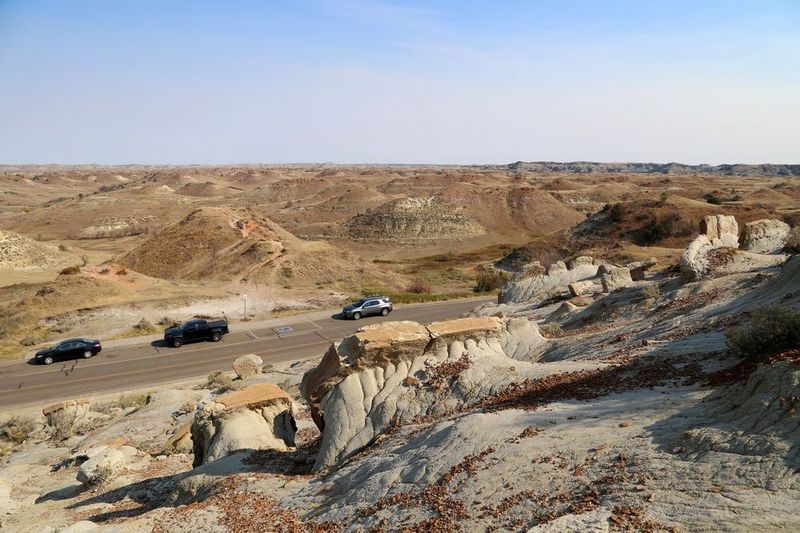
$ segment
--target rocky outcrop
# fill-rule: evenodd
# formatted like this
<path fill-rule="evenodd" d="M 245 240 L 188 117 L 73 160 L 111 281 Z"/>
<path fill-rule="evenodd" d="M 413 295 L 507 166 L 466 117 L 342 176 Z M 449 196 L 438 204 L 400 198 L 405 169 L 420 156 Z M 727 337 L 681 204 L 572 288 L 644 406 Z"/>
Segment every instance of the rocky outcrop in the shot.
<path fill-rule="evenodd" d="M 87 458 L 81 465 L 77 474 L 77 480 L 86 485 L 95 485 L 109 480 L 114 474 L 117 469 L 130 462 L 131 459 L 136 456 L 137 450 L 130 446 L 123 445 L 121 446 L 102 446 L 88 451 L 83 454 Z"/>
<path fill-rule="evenodd" d="M 285 450 L 294 445 L 296 426 L 293 416 L 293 405 L 289 396 L 277 386 L 270 383 L 260 383 L 240 390 L 221 395 L 201 408 L 195 416 L 191 429 L 194 454 L 194 467 L 211 462 L 239 450 L 261 450 L 268 449 Z"/>
<path fill-rule="evenodd" d="M 658 261 L 654 256 L 645 260 L 629 263 L 624 265 L 630 272 L 631 277 L 633 281 L 642 281 L 645 279 L 647 271 L 651 268 L 656 265 Z"/>
<path fill-rule="evenodd" d="M 592 280 L 586 280 L 584 281 L 579 281 L 569 284 L 568 287 L 571 295 L 575 297 L 579 296 L 596 294 L 603 291 L 603 286 Z"/>
<path fill-rule="evenodd" d="M 323 434 L 315 469 L 338 464 L 396 424 L 406 423 L 416 418 L 440 414 L 472 403 L 507 386 L 516 377 L 519 360 L 533 360 L 542 352 L 547 341 L 541 336 L 536 325 L 523 318 L 504 320 L 493 316 L 432 323 L 426 326 L 413 322 L 389 322 L 366 327 L 330 348 L 317 368 L 306 373 L 301 384 L 301 392 L 308 402 L 312 416 Z"/>
<path fill-rule="evenodd" d="M 263 364 L 263 360 L 258 355 L 252 354 L 246 354 L 235 359 L 232 365 L 234 371 L 239 379 L 245 379 L 259 374 L 262 372 Z"/>
<path fill-rule="evenodd" d="M 90 403 L 87 399 L 79 399 L 77 400 L 69 400 L 61 402 L 45 407 L 42 411 L 47 420 L 48 425 L 53 429 L 56 438 L 63 438 L 69 435 L 78 423 L 86 417 L 89 411 Z"/>
<path fill-rule="evenodd" d="M 599 272 L 601 279 L 603 292 L 608 293 L 620 288 L 631 286 L 634 283 L 629 269 L 624 267 L 609 267 L 603 266 Z"/>
<path fill-rule="evenodd" d="M 582 256 L 570 261 L 568 265 L 560 260 L 549 267 L 546 274 L 528 276 L 518 273 L 502 288 L 498 297 L 499 303 L 524 303 L 538 304 L 554 296 L 567 293 L 569 284 L 590 279 L 596 277 L 601 263 L 590 257 Z"/>
<path fill-rule="evenodd" d="M 789 225 L 781 221 L 773 219 L 765 219 L 746 223 L 744 227 L 743 238 L 741 248 L 755 253 L 768 254 L 773 254 L 780 253 L 786 244 L 791 229 Z"/>
<path fill-rule="evenodd" d="M 784 256 L 771 256 L 738 249 L 738 224 L 733 216 L 711 215 L 705 217 L 700 225 L 701 234 L 690 243 L 680 260 L 680 269 L 684 282 L 691 282 L 713 275 L 722 275 L 748 271 L 774 266 L 784 261 Z M 758 244 L 759 239 L 753 237 L 750 242 L 757 246 L 769 247 L 773 243 L 776 230 L 767 228 L 778 227 L 771 224 L 757 224 L 753 227 L 760 230 L 751 230 L 751 235 L 764 231 L 765 238 Z M 772 237 L 766 237 L 767 233 Z"/>

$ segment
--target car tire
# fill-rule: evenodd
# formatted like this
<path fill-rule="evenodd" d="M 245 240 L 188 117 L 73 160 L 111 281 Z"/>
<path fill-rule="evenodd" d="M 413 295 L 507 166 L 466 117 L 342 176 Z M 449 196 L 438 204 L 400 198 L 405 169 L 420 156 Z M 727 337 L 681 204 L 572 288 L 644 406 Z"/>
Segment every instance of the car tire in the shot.
<path fill-rule="evenodd" d="M 388 308 L 383 308 L 381 311 L 381 315 L 383 316 L 387 316 L 389 313 L 389 312 Z"/>
<path fill-rule="evenodd" d="M 172 346 L 176 348 L 177 348 L 181 347 L 184 343 L 183 339 L 179 338 L 176 338 L 172 340 Z"/>
<path fill-rule="evenodd" d="M 86 359 L 91 358 L 93 354 L 92 353 L 90 350 L 86 350 L 85 352 L 84 350 L 83 357 Z"/>
<path fill-rule="evenodd" d="M 216 332 L 212 334 L 211 339 L 212 342 L 218 342 L 221 340 L 222 336 L 219 332 Z"/>
<path fill-rule="evenodd" d="M 50 365 L 54 362 L 54 358 L 51 356 L 47 356 L 43 358 L 42 361 L 44 365 Z"/>
<path fill-rule="evenodd" d="M 359 312 L 354 312 L 352 316 L 353 320 L 359 320 L 361 317 L 361 313 Z"/>

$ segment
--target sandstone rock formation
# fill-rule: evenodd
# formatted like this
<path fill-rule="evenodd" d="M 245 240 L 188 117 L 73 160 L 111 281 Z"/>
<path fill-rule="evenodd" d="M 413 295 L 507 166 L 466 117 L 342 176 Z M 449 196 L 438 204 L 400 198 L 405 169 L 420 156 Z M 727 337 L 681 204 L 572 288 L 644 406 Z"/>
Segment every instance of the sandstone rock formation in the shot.
<path fill-rule="evenodd" d="M 293 416 L 293 406 L 290 397 L 276 385 L 269 383 L 260 383 L 243 389 L 221 395 L 206 405 L 196 413 L 191 429 L 194 454 L 194 467 L 211 462 L 239 450 L 259 450 L 268 449 L 285 450 L 294 445 L 296 426 Z"/>
<path fill-rule="evenodd" d="M 641 281 L 645 279 L 647 271 L 651 268 L 656 265 L 658 260 L 654 257 L 648 259 L 630 263 L 624 265 L 630 272 L 631 277 L 633 281 Z"/>
<path fill-rule="evenodd" d="M 769 256 L 738 249 L 738 224 L 733 216 L 709 215 L 704 218 L 700 225 L 701 234 L 690 243 L 680 260 L 680 269 L 684 282 L 696 281 L 712 274 L 728 274 L 777 265 L 784 260 L 783 256 Z M 770 221 L 758 221 L 751 230 L 751 238 L 749 242 L 757 248 L 768 248 L 775 245 L 778 225 L 761 223 Z"/>
<path fill-rule="evenodd" d="M 568 284 L 568 288 L 572 296 L 578 296 L 595 294 L 603 291 L 603 285 L 596 283 L 592 280 L 586 280 L 584 281 L 579 281 Z"/>
<path fill-rule="evenodd" d="M 546 274 L 532 276 L 526 276 L 522 274 L 515 274 L 512 278 L 501 290 L 498 297 L 499 303 L 540 303 L 553 296 L 567 292 L 569 284 L 594 278 L 598 273 L 598 269 L 601 263 L 590 257 L 582 256 L 570 261 L 568 265 L 560 260 L 549 267 Z"/>
<path fill-rule="evenodd" d="M 619 288 L 622 288 L 630 286 L 634 283 L 629 269 L 624 267 L 608 267 L 604 266 L 599 273 L 601 278 L 602 288 L 605 293 L 611 292 Z"/>
<path fill-rule="evenodd" d="M 42 412 L 47 419 L 47 423 L 54 430 L 55 438 L 62 438 L 68 436 L 77 423 L 86 417 L 89 411 L 90 403 L 87 399 L 80 399 L 76 400 L 69 400 L 50 405 L 44 408 Z"/>
<path fill-rule="evenodd" d="M 232 364 L 233 369 L 239 378 L 244 379 L 262 373 L 263 361 L 258 355 L 252 354 L 247 354 L 236 358 Z"/>
<path fill-rule="evenodd" d="M 137 454 L 137 450 L 130 446 L 102 446 L 91 450 L 85 453 L 87 460 L 82 463 L 78 471 L 77 476 L 78 481 L 86 485 L 92 485 L 106 480 L 113 475 L 114 471 L 128 462 Z"/>
<path fill-rule="evenodd" d="M 781 221 L 773 219 L 765 219 L 746 223 L 744 227 L 743 238 L 741 248 L 755 253 L 770 254 L 780 253 L 785 245 L 791 229 L 789 225 Z"/>
<path fill-rule="evenodd" d="M 428 326 L 409 321 L 383 323 L 363 328 L 330 349 L 316 368 L 306 373 L 301 384 L 301 392 L 307 400 L 314 420 L 324 434 L 314 469 L 338 464 L 394 425 L 468 405 L 507 386 L 514 378 L 517 366 L 524 364 L 511 358 L 533 360 L 546 342 L 534 324 L 523 318 L 503 320 L 491 316 L 433 323 Z"/>

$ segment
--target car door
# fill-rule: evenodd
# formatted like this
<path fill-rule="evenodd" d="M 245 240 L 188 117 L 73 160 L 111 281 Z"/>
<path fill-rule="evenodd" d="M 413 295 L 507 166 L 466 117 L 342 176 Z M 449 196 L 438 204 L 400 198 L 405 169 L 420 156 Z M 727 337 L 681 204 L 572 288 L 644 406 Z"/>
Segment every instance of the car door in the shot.
<path fill-rule="evenodd" d="M 378 301 L 372 300 L 365 303 L 363 309 L 363 315 L 367 316 L 377 314 L 378 312 Z"/>
<path fill-rule="evenodd" d="M 77 348 L 77 342 L 69 342 L 61 345 L 57 351 L 56 359 L 61 360 L 74 359 Z"/>
<path fill-rule="evenodd" d="M 189 325 L 186 332 L 185 336 L 185 340 L 189 340 L 194 341 L 200 337 L 201 325 L 198 321 Z"/>

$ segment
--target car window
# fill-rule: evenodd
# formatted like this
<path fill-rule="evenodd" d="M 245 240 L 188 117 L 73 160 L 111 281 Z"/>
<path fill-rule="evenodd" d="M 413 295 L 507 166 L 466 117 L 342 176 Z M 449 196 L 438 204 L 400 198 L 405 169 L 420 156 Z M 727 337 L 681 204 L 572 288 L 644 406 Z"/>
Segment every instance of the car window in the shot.
<path fill-rule="evenodd" d="M 379 303 L 376 301 L 369 301 L 363 306 L 366 307 L 373 307 L 377 305 Z"/>
<path fill-rule="evenodd" d="M 362 299 L 360 299 L 353 303 L 353 306 L 358 307 L 359 307 L 363 306 L 366 302 L 366 300 Z"/>

